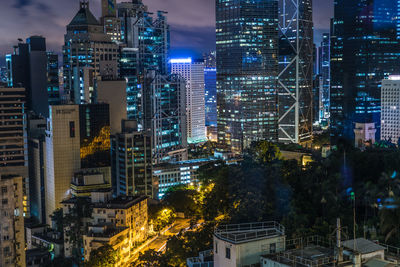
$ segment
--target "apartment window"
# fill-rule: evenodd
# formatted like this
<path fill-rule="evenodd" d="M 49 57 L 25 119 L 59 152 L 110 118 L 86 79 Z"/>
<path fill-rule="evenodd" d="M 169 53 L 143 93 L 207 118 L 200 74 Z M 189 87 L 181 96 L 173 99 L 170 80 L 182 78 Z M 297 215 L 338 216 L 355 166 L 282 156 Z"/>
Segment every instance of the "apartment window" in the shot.
<path fill-rule="evenodd" d="M 272 254 L 276 253 L 276 243 L 271 243 L 270 246 L 270 253 Z"/>
<path fill-rule="evenodd" d="M 2 199 L 2 204 L 4 205 L 8 204 L 8 199 Z"/>
<path fill-rule="evenodd" d="M 8 187 L 5 186 L 1 187 L 1 190 L 2 194 L 6 194 L 7 192 L 7 188 Z"/>
<path fill-rule="evenodd" d="M 69 123 L 70 131 L 70 137 L 73 138 L 75 137 L 75 123 L 74 121 L 70 121 Z"/>
<path fill-rule="evenodd" d="M 230 248 L 226 247 L 226 258 L 229 259 L 231 258 L 231 252 Z"/>

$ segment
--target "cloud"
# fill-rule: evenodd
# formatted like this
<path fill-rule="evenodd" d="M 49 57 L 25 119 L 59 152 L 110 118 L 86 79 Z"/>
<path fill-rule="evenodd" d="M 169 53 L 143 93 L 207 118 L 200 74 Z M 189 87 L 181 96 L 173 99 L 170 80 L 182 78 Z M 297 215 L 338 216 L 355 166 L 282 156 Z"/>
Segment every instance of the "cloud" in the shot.
<path fill-rule="evenodd" d="M 60 52 L 64 40 L 65 28 L 77 11 L 79 7 L 79 0 L 3 0 L 0 12 L 0 36 L 2 36 L 0 44 L 0 55 L 12 52 L 12 46 L 17 42 L 17 38 L 26 38 L 32 35 L 41 35 L 46 37 L 49 49 L 56 52 Z M 167 20 L 171 26 L 171 45 L 173 49 L 187 49 L 207 51 L 215 46 L 215 0 L 143 0 L 144 4 L 148 5 L 150 11 L 156 13 L 157 10 L 168 11 Z M 314 0 L 314 16 L 316 29 L 329 29 L 329 20 L 332 12 L 333 0 Z M 100 15 L 101 0 L 90 0 L 90 8 L 98 18 Z"/>

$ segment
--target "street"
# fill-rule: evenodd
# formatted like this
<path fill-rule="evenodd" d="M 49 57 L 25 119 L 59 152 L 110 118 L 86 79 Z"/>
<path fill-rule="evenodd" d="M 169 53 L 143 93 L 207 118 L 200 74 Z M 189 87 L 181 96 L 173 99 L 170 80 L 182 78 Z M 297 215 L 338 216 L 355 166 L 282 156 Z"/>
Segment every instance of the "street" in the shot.
<path fill-rule="evenodd" d="M 190 220 L 188 219 L 177 219 L 171 228 L 170 228 L 163 233 L 156 237 L 150 242 L 146 245 L 141 248 L 137 251 L 136 250 L 136 254 L 133 258 L 132 261 L 136 260 L 139 255 L 139 253 L 143 253 L 148 250 L 151 249 L 159 252 L 165 250 L 165 247 L 167 242 L 170 237 L 178 234 L 182 230 L 187 230 L 190 226 Z"/>

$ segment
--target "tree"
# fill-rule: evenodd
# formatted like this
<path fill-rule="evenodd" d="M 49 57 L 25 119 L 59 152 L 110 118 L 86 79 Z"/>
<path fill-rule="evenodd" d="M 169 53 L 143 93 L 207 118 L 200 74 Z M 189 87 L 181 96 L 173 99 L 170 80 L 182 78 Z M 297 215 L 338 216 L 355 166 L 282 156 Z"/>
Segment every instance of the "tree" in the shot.
<path fill-rule="evenodd" d="M 176 212 L 183 212 L 187 216 L 192 217 L 200 214 L 200 209 L 198 201 L 199 197 L 199 193 L 194 189 L 190 188 L 185 185 L 180 185 L 175 187 L 170 188 L 165 194 L 163 198 L 163 202 L 168 206 L 172 207 Z"/>
<path fill-rule="evenodd" d="M 60 208 L 56 210 L 51 215 L 51 220 L 55 222 L 56 229 L 55 230 L 59 232 L 63 232 L 63 210 L 64 209 Z"/>
<path fill-rule="evenodd" d="M 251 157 L 257 162 L 262 163 L 269 163 L 278 160 L 280 160 L 282 156 L 280 150 L 277 145 L 267 141 L 261 141 L 257 142 L 253 142 L 248 150 L 246 154 Z"/>
<path fill-rule="evenodd" d="M 135 267 L 164 267 L 169 266 L 167 262 L 167 259 L 163 256 L 162 252 L 158 252 L 152 249 L 148 249 L 150 250 L 147 250 L 143 253 L 140 252 L 138 258 L 134 264 Z"/>
<path fill-rule="evenodd" d="M 112 246 L 108 244 L 105 245 L 95 250 L 91 251 L 90 256 L 90 260 L 84 264 L 86 265 L 84 266 L 91 267 L 111 267 L 116 266 L 120 259 L 120 255 L 118 250 L 114 250 Z"/>

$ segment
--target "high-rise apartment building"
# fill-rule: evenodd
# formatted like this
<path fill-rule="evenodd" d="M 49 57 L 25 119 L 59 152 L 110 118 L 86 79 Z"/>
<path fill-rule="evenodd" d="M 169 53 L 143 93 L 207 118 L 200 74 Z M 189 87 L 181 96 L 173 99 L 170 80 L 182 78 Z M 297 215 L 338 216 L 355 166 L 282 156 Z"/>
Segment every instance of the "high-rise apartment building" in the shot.
<path fill-rule="evenodd" d="M 110 35 L 104 33 L 104 29 L 100 22 L 96 19 L 89 9 L 89 3 L 85 0 L 80 2 L 80 9 L 67 27 L 67 32 L 64 37 L 65 41 L 63 48 L 64 91 L 69 95 L 71 100 L 76 104 L 92 102 L 95 96 L 94 91 L 94 80 L 97 76 L 116 71 L 118 58 L 118 45 L 112 41 Z"/>
<path fill-rule="evenodd" d="M 23 184 L 23 177 L 12 175 L 0 175 L 0 222 L 1 220 L 0 229 L 0 235 L 1 239 L 0 246 L 0 266 L 9 267 L 26 267 L 25 258 L 25 235 L 24 220 L 23 216 L 24 212 L 24 207 L 23 203 L 24 199 Z"/>
<path fill-rule="evenodd" d="M 391 141 L 393 143 L 398 144 L 400 140 L 400 76 L 389 76 L 389 78 L 382 81 L 381 94 L 381 140 Z"/>
<path fill-rule="evenodd" d="M 123 129 L 121 133 L 116 134 L 112 141 L 112 171 L 114 179 L 113 183 L 114 193 L 117 195 L 145 195 L 151 198 L 157 198 L 157 189 L 156 184 L 153 178 L 152 169 L 152 139 L 151 135 L 143 131 L 139 132 L 135 121 L 123 121 Z"/>
<path fill-rule="evenodd" d="M 204 64 L 204 60 L 195 60 L 191 58 L 186 58 L 178 59 L 170 59 L 171 71 L 173 73 L 178 74 L 184 78 L 186 82 L 186 118 L 187 138 L 189 143 L 196 143 L 206 141 L 205 116 L 205 93 Z"/>
<path fill-rule="evenodd" d="M 0 87 L 0 163 L 0 167 L 3 174 L 7 168 L 9 171 L 14 171 L 18 168 L 25 168 L 27 165 L 27 146 L 26 127 L 25 104 L 26 99 L 25 88 L 14 88 Z"/>
<path fill-rule="evenodd" d="M 279 73 L 278 77 L 279 93 L 279 141 L 287 143 L 302 143 L 310 140 L 312 136 L 313 108 L 313 95 L 312 91 L 313 85 L 313 33 L 312 10 L 312 0 L 279 0 Z"/>
<path fill-rule="evenodd" d="M 351 1 L 343 0 L 335 1 L 334 14 L 331 31 L 331 116 L 330 121 L 332 142 L 336 143 L 341 137 L 350 140 L 354 140 L 354 127 L 356 123 L 374 123 L 377 130 L 376 140 L 378 140 L 380 131 L 381 94 L 380 89 L 381 81 L 389 76 L 400 72 L 398 61 L 400 54 L 400 46 L 397 32 L 398 0 L 355 0 Z"/>
<path fill-rule="evenodd" d="M 254 141 L 263 140 L 277 141 L 278 137 L 277 81 L 278 69 L 278 2 L 274 0 L 249 1 L 245 0 L 216 0 L 216 7 L 217 89 L 218 127 L 218 142 L 224 147 L 236 153 L 240 153 Z"/>
<path fill-rule="evenodd" d="M 56 209 L 61 207 L 60 202 L 67 197 L 73 175 L 81 168 L 80 145 L 80 130 L 79 109 L 79 105 L 58 105 L 56 106 L 50 106 L 50 117 L 48 120 L 48 127 L 46 131 L 46 149 L 45 153 L 46 157 L 45 193 L 46 221 L 49 222 L 49 217 Z"/>
<path fill-rule="evenodd" d="M 48 115 L 49 96 L 48 89 L 48 58 L 46 50 L 46 39 L 40 36 L 32 36 L 26 39 L 26 43 L 21 42 L 16 46 L 13 54 L 6 56 L 7 66 L 9 73 L 8 87 L 22 87 L 26 89 L 26 110 L 31 110 L 36 113 L 47 117 Z"/>

